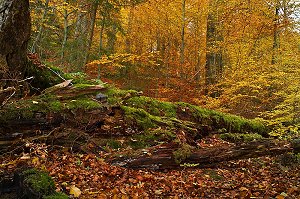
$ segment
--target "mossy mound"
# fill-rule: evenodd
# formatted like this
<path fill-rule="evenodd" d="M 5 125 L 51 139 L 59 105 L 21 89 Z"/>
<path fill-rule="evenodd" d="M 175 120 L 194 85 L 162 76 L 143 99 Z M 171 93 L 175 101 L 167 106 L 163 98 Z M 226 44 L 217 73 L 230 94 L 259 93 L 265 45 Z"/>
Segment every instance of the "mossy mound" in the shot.
<path fill-rule="evenodd" d="M 33 168 L 34 169 L 28 169 L 16 174 L 14 180 L 16 184 L 18 184 L 19 189 L 17 190 L 20 197 L 20 198 L 29 199 L 39 199 L 43 198 L 52 199 L 67 199 L 68 197 L 66 194 L 60 193 L 55 192 L 55 185 L 53 179 L 46 173 Z"/>
<path fill-rule="evenodd" d="M 29 198 L 29 196 L 33 195 L 39 196 L 48 195 L 55 193 L 55 186 L 54 182 L 50 176 L 46 173 L 35 169 L 28 169 L 30 170 L 26 170 L 21 173 L 21 178 L 23 179 L 21 183 L 21 188 L 23 191 L 25 196 L 26 194 Z"/>

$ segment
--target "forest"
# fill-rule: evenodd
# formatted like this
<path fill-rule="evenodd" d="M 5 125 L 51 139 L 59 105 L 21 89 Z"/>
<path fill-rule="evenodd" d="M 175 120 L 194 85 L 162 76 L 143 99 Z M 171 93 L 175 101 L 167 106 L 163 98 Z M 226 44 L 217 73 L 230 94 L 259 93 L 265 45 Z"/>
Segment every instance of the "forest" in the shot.
<path fill-rule="evenodd" d="M 208 1 L 180 0 L 154 1 L 132 0 L 75 1 L 50 0 L 46 1 L 31 1 L 32 30 L 31 43 L 28 49 L 33 53 L 37 53 L 46 64 L 56 66 L 68 72 L 77 73 L 85 72 L 90 78 L 99 78 L 103 81 L 112 83 L 121 88 L 143 91 L 145 95 L 167 101 L 184 101 L 207 108 L 235 114 L 250 118 L 260 117 L 276 124 L 284 122 L 295 125 L 299 116 L 299 2 L 291 0 L 250 0 L 246 1 L 232 0 L 212 0 Z"/>
<path fill-rule="evenodd" d="M 73 0 L 0 0 L 0 198 L 51 199 L 78 198 L 227 198 L 299 199 L 300 193 L 300 0 Z"/>

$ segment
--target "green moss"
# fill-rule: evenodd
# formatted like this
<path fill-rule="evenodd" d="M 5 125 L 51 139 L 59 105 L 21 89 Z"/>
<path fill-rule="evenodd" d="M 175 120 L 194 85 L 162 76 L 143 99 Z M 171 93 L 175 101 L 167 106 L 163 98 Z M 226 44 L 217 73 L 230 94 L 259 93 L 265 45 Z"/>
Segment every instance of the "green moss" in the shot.
<path fill-rule="evenodd" d="M 102 106 L 101 104 L 96 101 L 86 98 L 80 98 L 82 99 L 71 100 L 67 102 L 66 103 L 65 107 L 68 109 L 72 110 L 75 109 L 83 109 L 88 110 L 97 108 L 101 108 Z"/>
<path fill-rule="evenodd" d="M 95 85 L 80 83 L 82 84 L 76 84 L 72 85 L 74 86 L 74 88 L 80 89 L 84 89 L 89 88 L 94 86 Z"/>
<path fill-rule="evenodd" d="M 175 129 L 163 129 L 160 127 L 151 131 L 152 133 L 158 136 L 163 140 L 164 140 L 170 141 L 176 138 L 177 137 L 175 133 L 174 134 Z"/>
<path fill-rule="evenodd" d="M 182 144 L 181 148 L 180 148 L 173 152 L 174 158 L 176 163 L 179 164 L 181 163 L 189 157 L 192 153 L 193 147 L 185 143 L 183 144 Z"/>
<path fill-rule="evenodd" d="M 44 195 L 43 199 L 68 199 L 69 198 L 66 194 L 62 193 L 56 193 L 51 195 L 45 196 Z"/>
<path fill-rule="evenodd" d="M 135 135 L 133 135 L 132 139 L 131 139 L 125 144 L 130 146 L 134 149 L 140 149 L 150 147 L 156 145 L 160 143 L 168 142 L 173 140 L 176 138 L 176 134 L 172 132 L 172 130 L 167 128 L 165 129 L 161 129 L 163 128 L 159 127 L 156 129 L 149 129 L 146 131 L 141 132 L 141 134 Z"/>
<path fill-rule="evenodd" d="M 19 119 L 34 119 L 37 113 L 42 113 L 46 114 L 52 112 L 59 112 L 65 114 L 64 110 L 84 109 L 88 110 L 102 107 L 102 104 L 89 98 L 83 97 L 77 99 L 60 101 L 54 96 L 50 94 L 43 95 L 37 96 L 28 100 L 24 100 L 16 101 L 12 103 L 5 105 L 0 111 L 0 123 L 4 124 L 8 121 Z"/>
<path fill-rule="evenodd" d="M 230 133 L 224 133 L 226 134 L 222 134 L 221 133 L 220 138 L 227 141 L 236 142 L 249 142 L 251 141 L 263 139 L 263 137 L 259 134 L 256 133 L 252 134 L 242 134 L 234 133 L 236 134 Z"/>
<path fill-rule="evenodd" d="M 47 174 L 45 172 L 39 171 L 35 169 L 30 169 L 25 171 L 21 174 L 24 176 L 24 180 L 23 182 L 26 187 L 29 187 L 36 192 L 41 194 L 42 195 L 49 195 L 53 194 L 55 189 L 55 185 L 53 179 Z"/>
<path fill-rule="evenodd" d="M 277 161 L 283 166 L 294 166 L 299 165 L 300 161 L 300 155 L 298 154 L 293 153 L 291 152 L 287 152 L 287 153 L 279 155 L 277 158 Z"/>
<path fill-rule="evenodd" d="M 108 141 L 107 139 L 106 146 L 107 146 L 113 149 L 118 149 L 122 147 L 122 143 L 117 140 L 113 139 L 109 139 Z"/>
<path fill-rule="evenodd" d="M 29 76 L 28 77 L 32 76 L 36 77 L 30 82 L 31 87 L 38 88 L 40 92 L 41 91 L 45 89 L 54 85 L 62 82 L 62 79 L 56 74 L 52 70 L 52 68 L 44 67 L 38 67 L 34 64 L 31 62 L 30 61 L 27 68 L 26 66 L 25 76 Z M 35 92 L 35 90 L 31 90 L 34 92 Z"/>
<path fill-rule="evenodd" d="M 85 73 L 81 72 L 78 72 L 74 73 L 63 73 L 62 75 L 64 78 L 70 80 L 68 79 L 72 79 L 74 83 L 81 83 L 86 82 L 87 78 L 87 75 Z"/>
<path fill-rule="evenodd" d="M 118 105 L 122 104 L 124 100 L 132 97 L 140 95 L 139 94 L 139 92 L 134 90 L 121 90 L 117 88 L 110 86 L 108 86 L 106 91 L 105 92 L 105 93 L 108 97 L 108 103 L 112 105 Z"/>
<path fill-rule="evenodd" d="M 268 131 L 264 124 L 261 121 L 257 120 L 250 120 L 237 116 L 206 109 L 196 106 L 185 103 L 179 102 L 181 103 L 176 103 L 180 109 L 184 110 L 189 111 L 196 121 L 204 125 L 212 126 L 213 130 L 217 131 L 224 128 L 230 133 L 249 133 L 251 132 L 256 133 L 267 136 L 267 131 Z"/>
<path fill-rule="evenodd" d="M 111 87 L 107 89 L 106 94 L 107 95 L 110 97 L 119 97 L 123 98 L 127 96 L 127 95 L 136 96 L 138 95 L 138 91 L 134 90 L 123 90 L 113 87 Z"/>
<path fill-rule="evenodd" d="M 58 112 L 62 110 L 64 106 L 62 105 L 64 104 L 59 101 L 53 101 L 49 103 L 48 106 L 48 110 L 52 112 Z"/>
<path fill-rule="evenodd" d="M 126 105 L 129 106 L 139 108 L 141 108 L 145 110 L 151 114 L 156 116 L 175 117 L 176 117 L 176 105 L 172 103 L 168 102 L 164 102 L 156 100 L 152 98 L 141 96 L 139 97 L 133 97 L 129 99 L 126 101 Z"/>
<path fill-rule="evenodd" d="M 151 128 L 153 128 L 158 125 L 154 123 L 162 120 L 159 117 L 151 115 L 147 112 L 144 110 L 140 108 L 136 108 L 125 106 L 121 106 L 121 107 L 125 114 L 125 120 L 126 118 L 128 122 L 134 122 L 136 123 L 138 127 L 145 130 Z"/>
<path fill-rule="evenodd" d="M 145 132 L 145 133 L 133 136 L 133 139 L 130 140 L 128 144 L 129 145 L 134 149 L 140 149 L 149 147 L 155 145 L 159 139 L 159 136 L 156 135 L 151 132 Z"/>
<path fill-rule="evenodd" d="M 177 106 L 183 110 L 187 110 L 191 112 L 191 113 L 195 118 L 199 118 L 201 119 L 210 118 L 213 114 L 214 116 L 216 112 L 212 110 L 205 109 L 198 106 L 195 106 L 187 103 L 181 102 L 179 102 L 175 104 L 179 105 Z"/>

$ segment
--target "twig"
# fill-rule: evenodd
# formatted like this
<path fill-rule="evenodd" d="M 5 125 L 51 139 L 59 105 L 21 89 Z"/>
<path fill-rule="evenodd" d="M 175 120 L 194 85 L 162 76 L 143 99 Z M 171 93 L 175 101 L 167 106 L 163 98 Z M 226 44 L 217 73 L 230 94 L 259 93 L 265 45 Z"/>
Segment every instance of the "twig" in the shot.
<path fill-rule="evenodd" d="M 16 81 L 19 83 L 29 80 L 34 79 L 34 76 L 33 76 L 26 78 L 22 80 Z"/>
<path fill-rule="evenodd" d="M 26 78 L 22 80 L 14 79 L 1 79 L 1 81 L 15 81 L 19 83 L 29 80 L 34 79 L 34 76 L 32 76 L 27 78 Z"/>
<path fill-rule="evenodd" d="M 16 92 L 15 89 L 14 91 L 7 99 L 3 101 L 1 106 L 0 107 L 1 108 L 11 99 Z"/>
<path fill-rule="evenodd" d="M 65 81 L 67 80 L 64 78 L 58 73 L 49 67 L 47 67 L 48 69 L 60 78 Z"/>

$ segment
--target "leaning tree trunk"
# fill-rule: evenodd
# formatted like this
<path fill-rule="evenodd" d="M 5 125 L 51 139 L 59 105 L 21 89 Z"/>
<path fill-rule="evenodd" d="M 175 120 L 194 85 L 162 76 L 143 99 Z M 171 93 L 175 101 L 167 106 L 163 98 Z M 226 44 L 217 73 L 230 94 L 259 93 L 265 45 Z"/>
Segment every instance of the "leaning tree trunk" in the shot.
<path fill-rule="evenodd" d="M 24 74 L 27 63 L 27 44 L 30 38 L 31 24 L 29 8 L 29 0 L 0 0 L 0 79 L 18 80 L 22 78 Z M 6 87 L 10 84 L 5 81 L 0 81 L 0 87 L 2 86 Z"/>

